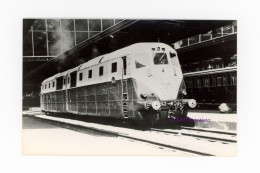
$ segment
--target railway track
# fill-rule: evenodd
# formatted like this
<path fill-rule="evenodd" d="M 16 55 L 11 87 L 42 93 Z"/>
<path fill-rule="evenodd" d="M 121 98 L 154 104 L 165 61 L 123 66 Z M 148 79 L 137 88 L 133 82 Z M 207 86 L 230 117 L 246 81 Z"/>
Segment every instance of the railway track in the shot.
<path fill-rule="evenodd" d="M 206 129 L 208 130 L 199 128 L 193 128 L 181 126 L 183 127 L 180 128 L 184 129 L 196 131 L 207 132 L 221 134 L 234 135 L 235 136 L 238 134 L 234 132 L 230 132 L 218 130 L 210 130 Z"/>
<path fill-rule="evenodd" d="M 146 143 L 150 145 L 154 145 L 160 148 L 175 150 L 181 151 L 186 153 L 190 153 L 190 155 L 205 156 L 215 156 L 230 155 L 227 153 L 223 153 L 222 150 L 228 151 L 232 150 L 231 155 L 235 155 L 234 147 L 236 150 L 236 142 L 225 138 L 217 138 L 212 137 L 208 138 L 201 134 L 199 135 L 192 134 L 182 132 L 180 136 L 179 134 L 178 130 L 168 130 L 152 129 L 149 131 L 142 131 L 133 129 L 104 125 L 73 120 L 42 115 L 37 115 L 34 117 L 48 122 L 49 123 L 54 123 L 61 127 L 83 133 L 87 131 L 93 131 L 104 134 L 110 136 L 125 138 L 130 140 L 142 142 Z M 213 143 L 209 140 L 221 141 L 229 145 L 224 145 L 224 143 Z M 221 148 L 221 151 L 216 150 L 216 148 Z M 206 139 L 204 140 L 197 140 L 200 139 Z"/>
<path fill-rule="evenodd" d="M 203 139 L 207 140 L 211 142 L 215 142 L 217 141 L 231 143 L 237 143 L 236 137 L 236 133 L 223 132 L 217 131 L 205 130 L 201 129 L 183 128 L 180 130 L 176 130 L 172 129 L 164 130 L 152 128 L 151 131 L 153 131 L 161 133 L 171 134 L 187 136 L 194 137 L 199 140 Z M 214 134 L 215 133 L 217 134 Z"/>

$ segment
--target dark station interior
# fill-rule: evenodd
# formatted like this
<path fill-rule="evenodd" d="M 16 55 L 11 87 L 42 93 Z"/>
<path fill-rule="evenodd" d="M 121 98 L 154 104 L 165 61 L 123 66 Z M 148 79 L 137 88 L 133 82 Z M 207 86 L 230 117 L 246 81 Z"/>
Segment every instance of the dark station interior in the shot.
<path fill-rule="evenodd" d="M 190 43 L 186 46 L 176 48 L 184 75 L 186 73 L 202 71 L 228 67 L 236 67 L 237 41 L 236 21 L 230 20 L 122 20 L 108 19 L 104 20 L 98 19 L 94 20 L 80 19 L 53 20 L 45 19 L 24 19 L 23 24 L 23 110 L 33 106 L 40 107 L 40 85 L 43 80 L 55 74 L 77 66 L 97 56 L 115 51 L 116 50 L 138 42 L 163 42 L 175 48 L 175 43 L 181 40 L 185 43 L 185 39 L 189 38 Z M 218 84 L 209 86 L 205 85 L 195 88 L 188 89 L 188 94 L 199 98 L 195 98 L 199 104 L 199 108 L 211 108 L 215 109 L 222 103 L 228 103 L 236 106 L 236 82 L 232 82 L 228 75 L 234 73 L 236 79 L 236 71 L 234 72 L 229 72 L 224 75 L 215 74 L 218 83 L 218 78 L 224 78 L 220 85 Z M 63 39 L 53 35 L 59 31 L 74 34 L 73 43 L 69 47 L 57 49 L 55 46 L 57 41 Z M 211 96 L 205 95 L 209 100 L 202 98 L 201 92 L 205 94 L 205 90 L 211 92 Z M 212 37 L 205 41 L 201 40 L 203 34 Z M 223 85 L 225 76 L 232 84 Z M 231 26 L 226 30 L 234 29 L 226 34 L 224 30 L 226 26 Z M 202 81 L 207 78 L 212 78 L 209 76 L 199 76 Z M 84 26 L 81 28 L 80 24 L 87 26 L 85 31 L 76 31 L 81 29 L 84 30 Z M 192 44 L 191 41 L 197 40 L 195 36 L 199 36 L 199 40 Z M 235 65 L 230 65 L 233 58 L 235 61 Z M 66 26 L 66 31 L 62 31 L 62 26 Z M 184 76 L 185 82 L 187 87 L 186 77 Z M 199 78 L 195 76 L 196 80 L 200 80 Z M 55 28 L 56 24 L 60 29 Z M 221 61 L 221 65 L 217 64 Z"/>

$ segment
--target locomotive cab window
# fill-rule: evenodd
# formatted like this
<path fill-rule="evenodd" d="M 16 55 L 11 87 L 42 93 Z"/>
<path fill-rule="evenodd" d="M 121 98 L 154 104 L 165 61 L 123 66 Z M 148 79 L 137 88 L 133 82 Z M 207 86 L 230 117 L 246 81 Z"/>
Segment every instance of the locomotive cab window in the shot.
<path fill-rule="evenodd" d="M 111 71 L 112 73 L 117 72 L 117 62 L 113 62 L 115 63 L 112 63 Z"/>
<path fill-rule="evenodd" d="M 104 67 L 102 66 L 100 67 L 99 68 L 99 76 L 102 76 L 103 74 Z"/>
<path fill-rule="evenodd" d="M 165 53 L 154 53 L 153 56 L 153 60 L 155 65 L 168 64 L 167 54 Z"/>

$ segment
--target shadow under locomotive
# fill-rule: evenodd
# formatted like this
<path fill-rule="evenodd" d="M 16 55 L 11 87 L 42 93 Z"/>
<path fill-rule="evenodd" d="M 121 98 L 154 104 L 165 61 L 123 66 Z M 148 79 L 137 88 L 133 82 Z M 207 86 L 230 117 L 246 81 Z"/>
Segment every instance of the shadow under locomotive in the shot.
<path fill-rule="evenodd" d="M 189 121 L 183 121 L 175 122 L 171 120 L 166 120 L 163 122 L 158 123 L 142 124 L 136 122 L 130 119 L 120 119 L 104 117 L 100 117 L 81 115 L 77 115 L 69 113 L 52 113 L 46 115 L 59 118 L 64 118 L 68 119 L 81 121 L 84 122 L 100 124 L 104 125 L 108 125 L 118 127 L 133 129 L 138 130 L 150 130 L 151 128 L 166 129 L 180 129 L 185 126 L 186 127 L 194 127 L 195 125 L 195 121 L 189 117 Z"/>

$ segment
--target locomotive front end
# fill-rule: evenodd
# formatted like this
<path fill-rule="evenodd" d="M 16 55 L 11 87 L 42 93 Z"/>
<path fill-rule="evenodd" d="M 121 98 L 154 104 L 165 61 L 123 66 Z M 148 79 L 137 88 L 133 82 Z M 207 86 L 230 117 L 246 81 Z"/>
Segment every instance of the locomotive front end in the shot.
<path fill-rule="evenodd" d="M 165 44 L 160 43 L 160 44 L 149 47 L 151 51 L 145 56 L 139 57 L 141 56 L 135 56 L 136 71 L 135 76 L 136 82 L 136 86 L 135 90 L 139 96 L 138 101 L 136 105 L 139 105 L 136 110 L 145 117 L 155 117 L 154 121 L 155 120 L 166 120 L 170 118 L 187 117 L 188 109 L 195 108 L 197 103 L 194 99 L 188 99 L 185 85 L 181 69 L 177 55 L 176 51 L 169 46 Z"/>

